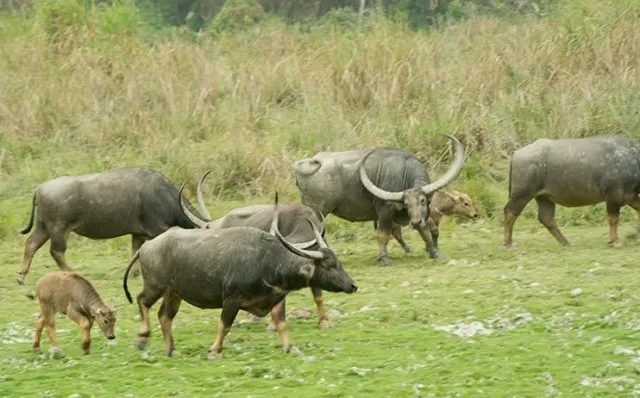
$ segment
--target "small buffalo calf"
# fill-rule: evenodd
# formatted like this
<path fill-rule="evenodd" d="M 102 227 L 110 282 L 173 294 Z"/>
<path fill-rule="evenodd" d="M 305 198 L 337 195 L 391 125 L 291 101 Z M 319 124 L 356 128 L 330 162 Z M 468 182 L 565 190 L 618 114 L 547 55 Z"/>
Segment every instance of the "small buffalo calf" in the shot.
<path fill-rule="evenodd" d="M 431 201 L 429 205 L 429 216 L 427 220 L 427 225 L 432 238 L 433 244 L 436 249 L 438 248 L 439 228 L 439 224 L 444 216 L 460 215 L 475 219 L 479 216 L 476 210 L 473 206 L 471 198 L 467 194 L 456 191 L 439 190 L 434 193 Z M 402 246 L 406 253 L 411 252 L 411 248 L 407 245 L 402 236 L 401 230 L 399 224 L 393 224 L 393 236 Z M 377 221 L 374 221 L 374 229 L 377 228 Z"/>
<path fill-rule="evenodd" d="M 467 194 L 456 191 L 451 191 L 439 190 L 434 193 L 430 206 L 430 215 L 427 222 L 435 247 L 438 248 L 439 224 L 444 216 L 461 215 L 471 218 L 477 218 L 478 214 L 476 210 L 473 206 L 471 198 Z"/>
<path fill-rule="evenodd" d="M 57 313 L 63 314 L 78 324 L 82 329 L 82 347 L 85 355 L 89 354 L 91 341 L 90 330 L 95 320 L 108 339 L 115 339 L 114 330 L 116 319 L 116 310 L 104 304 L 94 287 L 87 279 L 73 272 L 59 271 L 61 272 L 52 272 L 44 276 L 37 282 L 35 296 L 39 303 L 41 310 L 37 318 L 33 347 L 34 352 L 41 353 L 40 346 L 40 339 L 43 330 L 46 326 L 48 337 L 53 349 L 60 352 L 61 350 L 57 347 L 55 331 L 55 317 Z"/>

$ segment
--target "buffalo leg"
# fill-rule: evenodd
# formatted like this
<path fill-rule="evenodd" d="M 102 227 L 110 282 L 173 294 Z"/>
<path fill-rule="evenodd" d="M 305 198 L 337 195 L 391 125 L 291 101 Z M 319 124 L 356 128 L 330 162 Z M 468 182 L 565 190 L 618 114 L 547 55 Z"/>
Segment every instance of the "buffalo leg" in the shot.
<path fill-rule="evenodd" d="M 67 308 L 67 317 L 79 325 L 82 331 L 82 349 L 84 354 L 87 355 L 90 353 L 91 337 L 91 333 L 90 333 L 93 321 L 89 319 L 85 316 L 78 312 L 72 308 Z"/>
<path fill-rule="evenodd" d="M 209 350 L 209 359 L 211 360 L 220 359 L 222 355 L 221 353 L 224 339 L 228 333 L 239 311 L 240 306 L 234 303 L 235 304 L 229 304 L 223 305 L 220 318 L 216 339 Z"/>
<path fill-rule="evenodd" d="M 142 292 L 138 295 L 137 300 L 141 321 L 141 327 L 135 345 L 141 350 L 147 346 L 150 333 L 150 326 L 149 313 L 150 307 L 158 301 L 163 294 L 161 291 L 153 291 L 145 287 Z"/>
<path fill-rule="evenodd" d="M 62 271 L 71 271 L 67 264 L 65 257 L 66 248 L 67 248 L 68 231 L 59 227 L 57 227 L 50 232 L 51 240 L 50 253 L 56 262 L 59 267 Z"/>
<path fill-rule="evenodd" d="M 429 254 L 430 258 L 434 259 L 439 257 L 439 253 L 438 248 L 434 246 L 434 244 L 431 233 L 427 225 L 423 226 L 421 225 L 415 228 L 419 233 L 425 243 L 426 250 Z"/>
<path fill-rule="evenodd" d="M 377 260 L 381 262 L 383 266 L 389 266 L 388 256 L 387 249 L 388 243 L 391 237 L 391 232 L 392 228 L 390 224 L 388 227 L 385 222 L 378 222 L 377 236 L 378 236 L 379 249 L 380 251 Z"/>
<path fill-rule="evenodd" d="M 36 322 L 36 326 L 34 336 L 33 351 L 38 354 L 41 353 L 40 345 L 42 332 L 44 328 L 46 323 L 45 318 L 42 313 L 39 313 Z"/>
<path fill-rule="evenodd" d="M 23 262 L 21 269 L 18 272 L 18 276 L 16 280 L 18 284 L 23 285 L 25 277 L 29 271 L 33 258 L 37 250 L 41 248 L 49 239 L 49 234 L 45 226 L 41 221 L 37 221 L 35 230 L 27 239 L 25 243 L 25 248 Z"/>
<path fill-rule="evenodd" d="M 321 328 L 331 328 L 332 325 L 328 318 L 325 310 L 322 289 L 313 287 L 311 289 L 317 309 L 318 319 L 318 326 Z"/>
<path fill-rule="evenodd" d="M 621 205 L 617 203 L 611 202 L 607 202 L 606 205 L 608 217 L 609 225 L 610 244 L 614 247 L 622 247 L 623 245 L 617 234 L 617 230 Z"/>
<path fill-rule="evenodd" d="M 555 211 L 556 205 L 548 198 L 543 196 L 535 197 L 538 207 L 538 219 L 548 230 L 552 235 L 561 245 L 565 246 L 569 244 L 568 242 L 560 230 L 555 219 Z"/>
<path fill-rule="evenodd" d="M 518 217 L 531 199 L 514 199 L 512 196 L 506 204 L 503 210 L 504 216 L 504 241 L 503 245 L 508 248 L 512 248 L 512 237 L 514 225 Z"/>
<path fill-rule="evenodd" d="M 133 256 L 140 248 L 143 244 L 144 244 L 145 240 L 144 238 L 138 235 L 132 235 L 131 243 L 132 255 Z M 138 264 L 134 264 L 131 274 L 134 278 L 140 275 L 140 269 L 139 262 L 136 263 Z"/>
<path fill-rule="evenodd" d="M 637 213 L 638 216 L 636 230 L 637 228 L 638 233 L 640 233 L 640 197 L 639 195 L 635 195 L 633 200 L 629 203 L 629 206 L 633 208 Z"/>
<path fill-rule="evenodd" d="M 428 218 L 427 221 L 427 225 L 429 230 L 432 237 L 434 248 L 438 249 L 439 228 L 438 224 L 432 218 Z"/>
<path fill-rule="evenodd" d="M 299 353 L 298 349 L 295 349 L 290 341 L 288 331 L 286 320 L 283 316 L 276 318 L 276 328 L 281 339 L 283 347 L 285 353 L 295 352 Z"/>
<path fill-rule="evenodd" d="M 403 249 L 406 253 L 410 253 L 411 252 L 411 248 L 407 244 L 404 239 L 402 235 L 402 226 L 394 223 L 392 226 L 391 231 L 392 236 L 400 243 Z"/>
<path fill-rule="evenodd" d="M 267 327 L 267 330 L 272 331 L 277 331 L 277 319 L 286 319 L 286 298 L 280 302 L 273 307 L 270 313 L 270 317 L 271 319 Z"/>
<path fill-rule="evenodd" d="M 172 322 L 176 315 L 182 302 L 181 298 L 173 294 L 167 294 L 164 298 L 158 313 L 159 322 L 163 333 L 165 348 L 168 356 L 171 357 L 174 351 L 174 341 L 172 335 Z"/>

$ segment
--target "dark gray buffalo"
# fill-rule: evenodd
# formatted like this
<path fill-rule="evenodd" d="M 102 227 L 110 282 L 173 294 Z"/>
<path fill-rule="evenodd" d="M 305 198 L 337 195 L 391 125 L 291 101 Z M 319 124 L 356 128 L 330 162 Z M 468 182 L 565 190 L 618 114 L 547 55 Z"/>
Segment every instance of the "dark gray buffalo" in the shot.
<path fill-rule="evenodd" d="M 207 171 L 198 182 L 196 193 L 201 213 L 208 221 L 203 221 L 199 215 L 190 212 L 188 203 L 184 203 L 183 210 L 186 216 L 201 228 L 212 229 L 219 229 L 235 227 L 252 227 L 260 229 L 266 232 L 270 231 L 274 215 L 274 206 L 265 204 L 253 205 L 232 210 L 218 219 L 213 220 L 205 205 L 202 194 L 202 183 L 204 179 L 211 171 Z M 320 248 L 313 230 L 307 221 L 309 218 L 324 238 L 325 224 L 323 215 L 299 203 L 280 203 L 278 206 L 280 219 L 279 228 L 284 237 L 293 245 L 300 249 L 309 249 L 316 250 Z M 321 328 L 332 327 L 325 310 L 321 288 L 311 287 L 312 292 L 317 309 L 318 319 L 318 324 Z M 274 308 L 268 329 L 275 330 L 275 318 L 279 316 L 284 317 L 286 312 L 286 305 L 284 300 Z M 326 246 L 324 239 L 321 243 Z M 180 191 L 184 188 L 184 184 Z"/>
<path fill-rule="evenodd" d="M 62 271 L 70 271 L 65 259 L 68 235 L 72 231 L 82 236 L 93 239 L 106 239 L 132 234 L 132 252 L 135 253 L 145 241 L 151 239 L 165 231 L 172 226 L 179 226 L 185 228 L 196 228 L 195 224 L 184 215 L 177 200 L 178 190 L 167 178 L 158 172 L 142 168 L 119 168 L 107 172 L 75 176 L 62 176 L 39 185 L 34 194 L 29 225 L 20 233 L 25 234 L 32 229 L 37 206 L 36 226 L 34 232 L 26 239 L 23 265 L 18 274 L 17 282 L 23 285 L 35 252 L 51 238 L 50 253 Z M 193 207 L 187 203 L 194 213 Z"/>
<path fill-rule="evenodd" d="M 275 211 L 270 233 L 251 227 L 237 227 L 215 230 L 173 228 L 143 245 L 130 262 L 124 276 L 123 287 L 128 300 L 132 301 L 127 285 L 129 270 L 139 257 L 144 286 L 137 298 L 141 319 L 141 325 L 137 345 L 141 350 L 146 346 L 150 334 L 149 315 L 150 307 L 163 297 L 158 316 L 164 338 L 166 351 L 169 356 L 173 354 L 172 322 L 183 300 L 196 307 L 203 309 L 222 309 L 216 338 L 209 350 L 209 359 L 218 359 L 221 355 L 223 340 L 229 331 L 239 311 L 243 310 L 260 317 L 265 316 L 292 291 L 312 287 L 334 292 L 354 293 L 357 289 L 355 283 L 344 270 L 337 256 L 322 243 L 318 250 L 305 250 L 297 248 L 283 237 L 278 228 L 279 212 Z M 286 324 L 284 318 L 276 318 L 276 324 L 285 352 L 290 352 L 293 347 L 289 340 Z M 318 242 L 324 241 L 314 225 L 314 233 Z"/>
<path fill-rule="evenodd" d="M 605 202 L 609 221 L 610 242 L 614 247 L 623 246 L 617 234 L 618 217 L 621 207 L 628 205 L 640 213 L 640 144 L 624 135 L 604 135 L 594 137 L 571 139 L 540 139 L 514 152 L 511 159 L 509 177 L 509 199 L 504 208 L 504 245 L 510 248 L 512 244 L 512 234 L 515 221 L 530 200 L 535 198 L 538 206 L 538 219 L 561 245 L 568 245 L 555 220 L 555 204 L 567 207 L 585 206 Z"/>
<path fill-rule="evenodd" d="M 456 149 L 454 162 L 447 172 L 435 182 L 431 182 L 426 169 L 415 155 L 405 150 L 399 149 L 355 150 L 340 152 L 321 152 L 310 158 L 297 161 L 294 165 L 296 176 L 296 184 L 301 194 L 302 203 L 326 215 L 330 213 L 349 221 L 377 221 L 378 239 L 380 250 L 378 258 L 384 265 L 389 265 L 387 253 L 387 245 L 392 235 L 399 242 L 403 241 L 401 227 L 410 224 L 420 233 L 430 257 L 435 259 L 439 256 L 427 224 L 429 213 L 429 205 L 434 192 L 446 186 L 457 177 L 464 165 L 464 149 L 459 140 L 452 136 L 443 134 L 455 143 Z M 406 246 L 404 251 L 409 252 L 410 248 Z"/>

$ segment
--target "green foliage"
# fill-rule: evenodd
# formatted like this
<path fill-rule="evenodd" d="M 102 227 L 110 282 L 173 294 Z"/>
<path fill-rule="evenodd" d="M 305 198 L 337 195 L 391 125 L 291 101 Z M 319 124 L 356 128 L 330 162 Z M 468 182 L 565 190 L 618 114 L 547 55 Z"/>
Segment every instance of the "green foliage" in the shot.
<path fill-rule="evenodd" d="M 212 21 L 211 28 L 214 33 L 226 32 L 231 33 L 242 30 L 255 25 L 265 17 L 265 13 L 261 4 L 256 0 L 227 0 L 219 12 Z"/>
<path fill-rule="evenodd" d="M 35 5 L 36 15 L 36 24 L 41 31 L 45 34 L 49 42 L 54 49 L 64 51 L 69 48 L 82 41 L 88 29 L 91 28 L 93 22 L 91 16 L 90 8 L 83 0 L 37 0 Z"/>
<path fill-rule="evenodd" d="M 99 31 L 109 37 L 116 36 L 136 37 L 139 33 L 142 23 L 140 12 L 132 0 L 114 0 L 111 4 L 103 3 L 99 4 L 98 9 L 97 24 Z"/>

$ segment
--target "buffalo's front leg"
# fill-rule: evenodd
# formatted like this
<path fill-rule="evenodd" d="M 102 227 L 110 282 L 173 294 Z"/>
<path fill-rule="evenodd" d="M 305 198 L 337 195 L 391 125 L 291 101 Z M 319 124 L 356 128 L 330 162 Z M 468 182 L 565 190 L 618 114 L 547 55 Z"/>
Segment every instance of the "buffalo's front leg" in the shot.
<path fill-rule="evenodd" d="M 439 257 L 439 253 L 438 249 L 434 244 L 431 233 L 426 223 L 421 223 L 419 226 L 415 227 L 424 241 L 426 246 L 426 250 L 429 254 L 430 258 L 434 259 Z"/>
<path fill-rule="evenodd" d="M 91 337 L 90 332 L 93 322 L 85 316 L 78 312 L 70 306 L 67 310 L 67 317 L 79 325 L 82 331 L 82 349 L 84 354 L 87 355 L 90 353 Z"/>
<path fill-rule="evenodd" d="M 392 227 L 391 232 L 392 236 L 400 243 L 403 249 L 406 253 L 410 253 L 412 249 L 408 245 L 404 239 L 402 235 L 402 226 L 394 223 Z"/>
<path fill-rule="evenodd" d="M 439 226 L 437 222 L 432 218 L 431 217 L 427 219 L 427 225 L 429 230 L 432 237 L 433 244 L 437 251 L 438 247 L 439 229 Z"/>
<path fill-rule="evenodd" d="M 286 298 L 274 306 L 270 313 L 271 318 L 269 323 L 266 330 L 273 331 L 277 331 L 277 319 L 286 319 Z"/>
<path fill-rule="evenodd" d="M 621 206 L 616 203 L 608 202 L 606 204 L 609 223 L 609 227 L 610 243 L 613 247 L 622 247 L 623 245 L 622 241 L 618 238 L 617 230 L 619 218 L 619 214 Z"/>
<path fill-rule="evenodd" d="M 377 234 L 379 246 L 379 255 L 376 259 L 384 266 L 389 266 L 388 254 L 387 249 L 388 243 L 391 237 L 392 227 L 392 222 L 386 219 L 379 219 L 377 226 Z"/>
<path fill-rule="evenodd" d="M 312 287 L 311 289 L 317 309 L 318 321 L 318 326 L 321 328 L 330 328 L 333 326 L 330 321 L 329 321 L 325 310 L 323 296 L 321 288 Z"/>
<path fill-rule="evenodd" d="M 220 359 L 222 355 L 221 353 L 224 339 L 228 333 L 239 311 L 240 307 L 237 303 L 224 303 L 222 309 L 218 328 L 217 332 L 217 336 L 215 341 L 209 350 L 209 359 L 212 360 Z"/>

